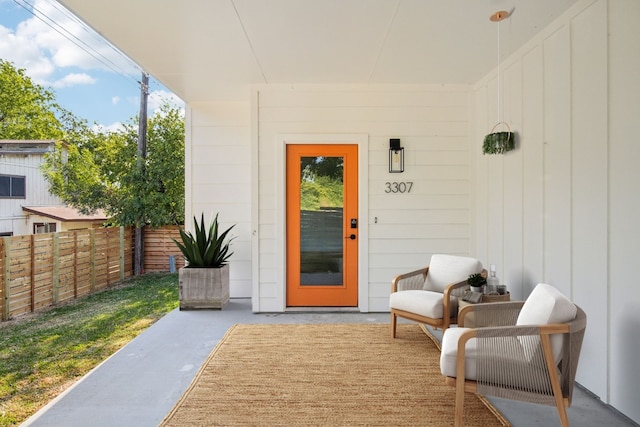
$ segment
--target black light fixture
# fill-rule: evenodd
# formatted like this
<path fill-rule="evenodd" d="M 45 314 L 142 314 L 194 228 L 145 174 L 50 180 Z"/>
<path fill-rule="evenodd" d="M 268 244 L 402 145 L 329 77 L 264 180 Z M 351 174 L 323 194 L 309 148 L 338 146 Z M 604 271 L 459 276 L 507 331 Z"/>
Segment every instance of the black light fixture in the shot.
<path fill-rule="evenodd" d="M 389 173 L 402 173 L 404 170 L 404 148 L 400 146 L 400 139 L 396 138 L 390 139 L 389 158 Z"/>

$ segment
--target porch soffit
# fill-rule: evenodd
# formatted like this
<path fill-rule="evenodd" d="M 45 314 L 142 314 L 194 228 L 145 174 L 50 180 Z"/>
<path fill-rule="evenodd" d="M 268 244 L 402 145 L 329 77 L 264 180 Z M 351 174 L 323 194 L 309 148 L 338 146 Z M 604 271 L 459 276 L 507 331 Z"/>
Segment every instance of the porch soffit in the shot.
<path fill-rule="evenodd" d="M 473 84 L 498 65 L 498 31 L 500 31 L 502 58 L 514 51 L 579 0 L 248 0 L 205 0 L 162 1 L 150 0 L 95 2 L 80 0 L 59 1 L 188 103 L 216 100 L 247 100 L 251 84 Z M 489 21 L 489 16 L 499 10 L 514 10 L 511 18 L 498 24 Z"/>

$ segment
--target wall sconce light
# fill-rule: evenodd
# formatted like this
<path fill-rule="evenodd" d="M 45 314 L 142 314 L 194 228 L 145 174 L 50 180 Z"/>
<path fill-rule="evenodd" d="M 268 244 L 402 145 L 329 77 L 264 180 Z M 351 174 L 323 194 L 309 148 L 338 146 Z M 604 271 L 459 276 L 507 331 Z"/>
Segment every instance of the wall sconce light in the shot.
<path fill-rule="evenodd" d="M 402 173 L 404 170 L 404 148 L 400 146 L 400 139 L 395 138 L 390 140 L 389 157 L 389 173 Z"/>

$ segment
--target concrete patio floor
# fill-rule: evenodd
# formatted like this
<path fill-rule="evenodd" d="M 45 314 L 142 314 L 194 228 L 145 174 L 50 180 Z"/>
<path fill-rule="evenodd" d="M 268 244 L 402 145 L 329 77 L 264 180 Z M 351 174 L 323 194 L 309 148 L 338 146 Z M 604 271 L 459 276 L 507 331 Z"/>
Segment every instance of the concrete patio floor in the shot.
<path fill-rule="evenodd" d="M 389 323 L 389 313 L 363 313 L 347 311 L 317 312 L 302 311 L 268 314 L 256 314 L 251 311 L 251 301 L 247 299 L 234 299 L 221 311 L 173 311 L 165 316 L 26 421 L 22 426 L 70 427 L 157 426 L 181 396 L 208 355 L 231 325 L 242 323 Z M 573 405 L 567 411 L 572 426 L 638 426 L 579 387 L 575 388 Z M 492 402 L 515 427 L 551 426 L 560 425 L 555 407 L 544 406 L 491 398 Z"/>

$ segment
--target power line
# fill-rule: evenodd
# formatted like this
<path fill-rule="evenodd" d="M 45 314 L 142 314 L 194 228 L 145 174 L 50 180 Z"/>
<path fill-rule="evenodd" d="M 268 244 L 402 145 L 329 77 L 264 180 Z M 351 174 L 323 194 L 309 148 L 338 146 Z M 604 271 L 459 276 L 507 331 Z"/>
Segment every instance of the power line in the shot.
<path fill-rule="evenodd" d="M 26 0 L 13 0 L 18 6 L 24 9 L 36 18 L 89 55 L 108 69 L 128 81 L 133 83 L 138 87 L 142 82 L 136 78 L 129 72 L 94 47 L 97 44 L 102 44 L 126 61 L 135 69 L 137 73 L 144 72 L 140 66 L 132 60 L 120 50 L 90 27 L 67 9 L 62 6 L 55 0 L 44 0 L 51 6 L 59 12 L 67 19 L 71 22 L 78 25 L 80 29 L 96 43 L 91 44 L 75 35 L 62 24 L 54 20 L 41 10 L 35 6 L 35 2 L 30 3 Z M 150 97 L 160 103 L 170 101 L 156 93 L 150 93 Z M 154 78 L 155 82 L 163 86 L 158 80 Z"/>
<path fill-rule="evenodd" d="M 136 80 L 110 59 L 88 44 L 74 35 L 67 29 L 49 17 L 32 3 L 25 0 L 13 0 L 18 6 L 22 7 L 47 26 L 72 43 L 116 74 L 124 75 L 135 81 Z M 111 44 L 107 42 L 103 37 L 99 40 L 129 62 L 137 71 L 141 71 L 139 66 Z M 90 34 L 96 32 L 88 32 L 88 26 L 75 18 L 76 22 L 86 31 Z M 68 12 L 62 12 L 66 17 L 70 18 L 70 13 Z"/>

